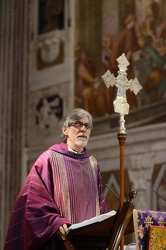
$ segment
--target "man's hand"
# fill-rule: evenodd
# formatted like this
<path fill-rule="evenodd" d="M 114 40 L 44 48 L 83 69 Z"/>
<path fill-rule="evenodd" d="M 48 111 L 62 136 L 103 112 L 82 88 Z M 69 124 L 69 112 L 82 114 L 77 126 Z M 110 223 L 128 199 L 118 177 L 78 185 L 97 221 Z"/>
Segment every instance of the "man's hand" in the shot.
<path fill-rule="evenodd" d="M 64 224 L 63 225 L 59 227 L 59 228 L 56 232 L 57 236 L 64 241 L 66 240 L 66 233 L 68 230 L 67 226 L 68 225 Z"/>

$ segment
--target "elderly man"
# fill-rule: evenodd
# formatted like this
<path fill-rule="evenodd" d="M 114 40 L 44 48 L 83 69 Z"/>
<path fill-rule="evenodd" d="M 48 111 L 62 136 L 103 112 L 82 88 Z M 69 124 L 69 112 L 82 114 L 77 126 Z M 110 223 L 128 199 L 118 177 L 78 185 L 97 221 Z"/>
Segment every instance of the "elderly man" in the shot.
<path fill-rule="evenodd" d="M 63 242 L 69 225 L 83 221 L 106 212 L 106 205 L 102 191 L 102 184 L 100 172 L 100 168 L 95 158 L 86 150 L 85 146 L 87 145 L 92 128 L 92 116 L 86 111 L 82 109 L 74 109 L 69 112 L 64 119 L 62 125 L 62 142 L 52 146 L 46 151 L 41 154 L 34 164 L 15 202 L 6 239 L 5 250 L 35 250 L 39 249 L 44 250 L 58 250 L 65 249 Z"/>

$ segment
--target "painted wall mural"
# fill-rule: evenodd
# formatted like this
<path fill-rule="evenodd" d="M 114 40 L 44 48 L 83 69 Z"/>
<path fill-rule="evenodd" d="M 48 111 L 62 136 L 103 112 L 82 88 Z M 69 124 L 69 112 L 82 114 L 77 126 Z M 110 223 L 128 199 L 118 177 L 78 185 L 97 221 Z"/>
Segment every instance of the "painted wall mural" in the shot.
<path fill-rule="evenodd" d="M 76 68 L 75 83 L 75 106 L 84 108 L 89 110 L 94 116 L 109 115 L 114 112 L 112 104 L 116 94 L 116 88 L 111 88 L 107 89 L 102 81 L 101 77 L 108 69 L 116 76 L 118 71 L 116 59 L 124 52 L 130 64 L 127 71 L 127 77 L 129 80 L 137 77 L 143 88 L 137 96 L 127 90 L 127 99 L 130 106 L 130 110 L 135 110 L 146 105 L 149 105 L 166 100 L 166 2 L 162 0 L 155 1 L 144 1 L 138 0 L 132 1 L 126 0 L 122 1 L 108 0 L 103 0 L 100 7 L 96 6 L 99 15 L 95 17 L 100 19 L 98 26 L 94 28 L 94 24 L 86 14 L 86 21 L 82 15 L 82 21 L 76 20 L 77 27 L 75 53 L 76 62 L 75 63 Z M 86 37 L 94 34 L 94 31 L 101 34 L 101 39 L 95 40 L 92 46 Z M 81 0 L 77 6 L 77 10 L 80 11 L 81 6 L 91 9 L 91 4 L 86 1 L 86 5 L 82 6 Z M 101 50 L 96 51 L 93 47 L 94 43 L 100 43 Z M 86 26 L 85 22 L 89 22 L 89 27 Z M 86 32 L 82 27 L 86 27 Z M 76 18 L 79 18 L 78 13 Z M 100 63 L 98 59 L 100 56 Z"/>

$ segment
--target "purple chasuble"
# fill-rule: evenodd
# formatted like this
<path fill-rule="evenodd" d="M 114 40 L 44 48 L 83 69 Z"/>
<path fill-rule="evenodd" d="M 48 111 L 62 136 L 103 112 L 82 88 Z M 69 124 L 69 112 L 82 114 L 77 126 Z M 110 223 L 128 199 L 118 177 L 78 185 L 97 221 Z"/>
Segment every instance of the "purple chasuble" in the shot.
<path fill-rule="evenodd" d="M 68 151 L 67 144 L 62 142 L 62 143 L 54 145 L 42 154 L 39 157 L 33 166 L 15 202 L 7 234 L 4 250 L 35 250 L 39 249 L 44 250 L 64 250 L 63 241 L 59 239 L 55 233 L 58 228 L 65 223 L 69 225 L 75 223 L 81 222 L 85 220 L 106 212 L 106 205 L 102 191 L 102 184 L 99 166 L 95 158 L 86 151 L 82 154 L 76 154 Z"/>

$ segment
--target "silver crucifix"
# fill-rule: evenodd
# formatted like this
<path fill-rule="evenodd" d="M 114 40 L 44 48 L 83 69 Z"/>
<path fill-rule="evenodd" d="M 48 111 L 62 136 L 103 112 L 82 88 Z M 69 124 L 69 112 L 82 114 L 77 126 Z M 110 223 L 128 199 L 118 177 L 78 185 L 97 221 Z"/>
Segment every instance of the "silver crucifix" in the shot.
<path fill-rule="evenodd" d="M 126 76 L 127 75 L 126 70 L 130 63 L 128 61 L 124 53 L 118 58 L 117 59 L 119 71 L 118 70 L 118 75 L 116 78 L 108 69 L 106 72 L 102 77 L 105 83 L 107 88 L 112 87 L 115 85 L 117 88 L 117 94 L 116 98 L 113 103 L 115 112 L 119 113 L 120 115 L 120 130 L 123 134 L 125 132 L 124 121 L 125 123 L 124 116 L 125 115 L 129 113 L 129 105 L 127 102 L 126 94 L 126 90 L 129 89 L 136 95 L 142 88 L 137 79 L 136 77 L 135 79 L 129 81 Z"/>

